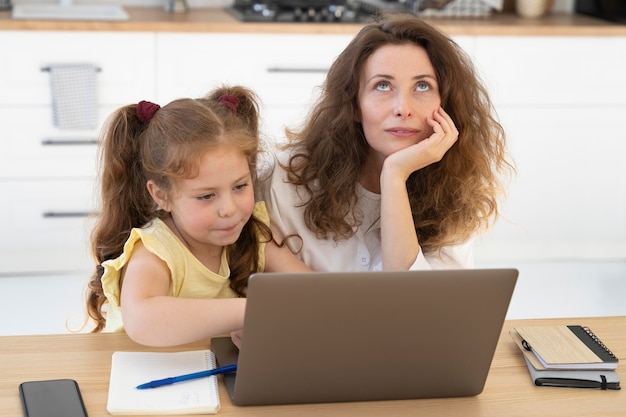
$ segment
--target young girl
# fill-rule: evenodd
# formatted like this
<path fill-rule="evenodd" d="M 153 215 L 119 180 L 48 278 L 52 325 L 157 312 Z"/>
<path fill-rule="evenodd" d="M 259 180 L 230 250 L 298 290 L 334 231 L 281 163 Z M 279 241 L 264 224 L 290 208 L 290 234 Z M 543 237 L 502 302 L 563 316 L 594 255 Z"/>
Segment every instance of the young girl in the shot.
<path fill-rule="evenodd" d="M 256 164 L 259 151 L 258 108 L 254 94 L 244 87 L 220 88 L 201 99 L 179 99 L 163 107 L 146 101 L 123 107 L 112 115 L 103 133 L 101 152 L 102 208 L 92 236 L 92 249 L 98 265 L 90 283 L 87 304 L 88 312 L 96 325 L 93 331 L 124 331 L 138 343 L 157 346 L 177 345 L 230 332 L 238 342 L 243 322 L 247 279 L 255 271 L 303 271 L 308 270 L 289 250 L 273 240 L 264 203 L 255 203 Z"/>

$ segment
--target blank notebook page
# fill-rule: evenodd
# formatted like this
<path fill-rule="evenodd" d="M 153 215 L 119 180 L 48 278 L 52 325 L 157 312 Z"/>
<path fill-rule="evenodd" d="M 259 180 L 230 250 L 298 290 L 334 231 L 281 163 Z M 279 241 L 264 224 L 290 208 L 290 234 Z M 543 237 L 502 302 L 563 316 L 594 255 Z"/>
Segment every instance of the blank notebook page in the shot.
<path fill-rule="evenodd" d="M 220 406 L 216 376 L 205 377 L 163 386 L 157 388 L 140 390 L 135 388 L 142 383 L 216 368 L 214 354 L 209 350 L 197 350 L 178 352 L 114 352 L 112 359 L 107 410 L 111 415 L 160 415 L 183 414 L 216 414 Z"/>

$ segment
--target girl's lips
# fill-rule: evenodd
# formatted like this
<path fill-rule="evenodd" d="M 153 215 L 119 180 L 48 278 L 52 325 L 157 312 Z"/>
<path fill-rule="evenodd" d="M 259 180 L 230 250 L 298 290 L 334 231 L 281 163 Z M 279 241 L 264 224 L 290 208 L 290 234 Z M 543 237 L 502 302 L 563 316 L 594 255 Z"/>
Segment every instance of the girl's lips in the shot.
<path fill-rule="evenodd" d="M 225 227 L 217 229 L 219 232 L 226 233 L 230 233 L 236 230 L 238 225 L 239 224 L 237 224 L 227 227 Z"/>

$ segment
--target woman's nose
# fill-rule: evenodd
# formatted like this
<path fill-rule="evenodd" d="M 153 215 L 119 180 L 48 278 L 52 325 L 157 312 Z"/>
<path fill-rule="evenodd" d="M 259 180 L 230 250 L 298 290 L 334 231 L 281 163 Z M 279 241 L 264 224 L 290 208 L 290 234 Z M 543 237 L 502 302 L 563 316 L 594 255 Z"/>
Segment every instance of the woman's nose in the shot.
<path fill-rule="evenodd" d="M 394 111 L 394 116 L 404 118 L 413 116 L 414 112 L 410 98 L 410 97 L 404 94 L 399 94 L 396 101 Z"/>

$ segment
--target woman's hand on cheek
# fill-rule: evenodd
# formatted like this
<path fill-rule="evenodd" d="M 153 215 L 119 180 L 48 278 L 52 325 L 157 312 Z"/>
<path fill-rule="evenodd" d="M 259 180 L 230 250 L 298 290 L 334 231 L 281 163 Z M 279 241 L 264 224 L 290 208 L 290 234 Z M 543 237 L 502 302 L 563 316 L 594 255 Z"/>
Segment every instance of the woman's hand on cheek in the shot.
<path fill-rule="evenodd" d="M 389 166 L 392 165 L 404 172 L 405 180 L 412 173 L 427 166 L 440 161 L 446 153 L 453 145 L 457 141 L 459 133 L 454 123 L 448 114 L 440 107 L 433 113 L 433 117 L 427 119 L 427 123 L 432 127 L 433 133 L 427 138 L 413 145 L 392 154 L 385 160 L 385 165 Z"/>
<path fill-rule="evenodd" d="M 450 116 L 441 107 L 433 113 L 433 119 L 428 119 L 428 123 L 432 126 L 434 132 L 429 139 L 435 139 L 435 135 L 440 136 L 439 142 L 440 148 L 443 151 L 439 159 L 440 161 L 443 156 L 453 145 L 458 140 L 459 132 Z"/>
<path fill-rule="evenodd" d="M 420 149 L 421 159 L 426 162 L 425 166 L 438 162 L 442 159 L 445 154 L 453 145 L 457 141 L 459 133 L 454 123 L 448 114 L 441 107 L 433 113 L 433 117 L 427 119 L 427 123 L 434 129 L 432 135 L 414 146 Z"/>

